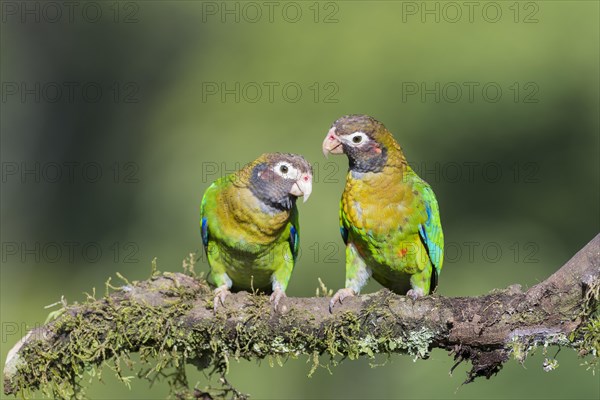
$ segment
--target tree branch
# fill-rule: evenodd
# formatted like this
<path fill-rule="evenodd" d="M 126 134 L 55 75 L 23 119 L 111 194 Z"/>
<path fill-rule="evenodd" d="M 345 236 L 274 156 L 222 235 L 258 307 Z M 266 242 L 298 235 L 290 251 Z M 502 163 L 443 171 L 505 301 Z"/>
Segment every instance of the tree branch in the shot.
<path fill-rule="evenodd" d="M 385 290 L 348 299 L 330 315 L 327 297 L 282 299 L 285 310 L 281 313 L 274 312 L 266 296 L 243 293 L 231 294 L 226 301 L 226 308 L 213 314 L 211 291 L 204 280 L 177 273 L 156 273 L 147 281 L 129 283 L 98 300 L 91 298 L 83 304 L 64 307 L 54 321 L 31 331 L 9 352 L 4 371 L 4 394 L 40 389 L 55 396 L 65 397 L 78 393 L 80 379 L 86 369 L 107 362 L 124 381 L 120 368 L 131 364 L 129 353 L 139 352 L 141 360 L 149 365 L 142 375 L 150 379 L 164 375 L 167 367 L 175 369 L 169 380 L 179 390 L 188 386 L 183 367 L 188 362 L 204 369 L 210 367 L 225 372 L 230 358 L 261 359 L 267 357 L 310 355 L 318 366 L 320 354 L 353 358 L 363 355 L 405 353 L 425 358 L 432 348 L 443 348 L 453 353 L 457 361 L 470 360 L 473 365 L 466 382 L 480 376 L 489 377 L 498 372 L 511 353 L 521 362 L 533 345 L 546 344 L 573 347 L 583 355 L 589 352 L 596 356 L 600 348 L 600 319 L 598 313 L 598 301 L 600 286 L 600 233 L 560 269 L 546 280 L 525 292 L 517 285 L 477 297 L 447 297 L 432 295 L 413 301 Z M 185 396 L 205 395 L 197 390 Z"/>

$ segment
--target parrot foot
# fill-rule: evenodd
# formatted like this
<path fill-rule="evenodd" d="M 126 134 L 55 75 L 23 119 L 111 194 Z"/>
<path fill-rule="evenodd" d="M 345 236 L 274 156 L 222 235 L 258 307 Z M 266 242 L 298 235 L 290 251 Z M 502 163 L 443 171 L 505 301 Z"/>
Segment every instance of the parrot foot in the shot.
<path fill-rule="evenodd" d="M 280 300 L 287 297 L 284 291 L 279 288 L 276 288 L 273 292 L 270 297 L 270 301 L 273 305 L 275 311 L 279 311 L 283 313 L 288 309 L 284 305 L 280 310 L 279 306 Z"/>
<path fill-rule="evenodd" d="M 214 290 L 214 294 L 215 296 L 213 301 L 214 305 L 214 312 L 216 313 L 219 307 L 219 306 L 224 307 L 224 302 L 226 297 L 231 293 L 228 286 L 226 285 L 222 285 Z"/>
<path fill-rule="evenodd" d="M 424 296 L 425 295 L 423 289 L 419 288 L 415 288 L 417 289 L 410 289 L 406 294 L 406 296 L 410 297 L 413 301 L 413 302 L 417 300 L 419 298 Z"/>
<path fill-rule="evenodd" d="M 334 306 L 338 303 L 341 305 L 343 302 L 343 300 L 349 297 L 354 297 L 356 294 L 354 290 L 350 288 L 344 288 L 339 290 L 338 290 L 332 298 L 329 304 L 329 309 L 330 313 L 332 313 Z"/>

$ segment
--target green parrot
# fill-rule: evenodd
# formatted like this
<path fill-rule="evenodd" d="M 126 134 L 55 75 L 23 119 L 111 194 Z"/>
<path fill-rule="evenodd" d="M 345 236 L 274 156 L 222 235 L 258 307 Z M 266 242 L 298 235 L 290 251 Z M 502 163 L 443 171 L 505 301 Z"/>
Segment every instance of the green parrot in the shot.
<path fill-rule="evenodd" d="M 346 246 L 346 275 L 345 288 L 338 291 L 330 301 L 330 310 L 347 297 L 357 295 L 371 276 L 382 285 L 399 294 L 406 294 L 414 300 L 419 297 L 431 293 L 436 287 L 442 267 L 444 242 L 437 200 L 430 186 L 411 169 L 406 160 L 401 148 L 383 124 L 371 117 L 364 115 L 347 115 L 334 122 L 322 144 L 324 155 L 345 153 L 349 160 L 349 169 L 340 204 L 340 230 Z"/>
<path fill-rule="evenodd" d="M 210 268 L 208 279 L 215 286 L 214 311 L 223 303 L 230 290 L 248 290 L 257 289 L 272 294 L 270 298 L 276 310 L 287 288 L 299 249 L 299 229 L 296 199 L 302 195 L 305 203 L 312 191 L 312 167 L 302 156 L 282 153 L 266 153 L 233 174 L 218 178 L 206 191 L 202 199 L 200 220 L 202 240 Z"/>

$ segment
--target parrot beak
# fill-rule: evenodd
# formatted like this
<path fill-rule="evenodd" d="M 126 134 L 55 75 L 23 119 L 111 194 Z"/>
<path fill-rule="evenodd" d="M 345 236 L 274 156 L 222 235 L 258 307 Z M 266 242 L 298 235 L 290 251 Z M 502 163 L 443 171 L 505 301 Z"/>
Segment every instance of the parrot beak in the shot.
<path fill-rule="evenodd" d="M 307 201 L 312 191 L 312 176 L 308 173 L 306 173 L 301 175 L 299 179 L 294 183 L 290 191 L 290 195 L 291 194 L 298 197 L 303 196 L 303 202 Z"/>
<path fill-rule="evenodd" d="M 339 154 L 343 153 L 343 149 L 342 144 L 335 132 L 335 126 L 329 130 L 329 131 L 326 137 L 323 142 L 322 147 L 323 153 L 326 158 L 329 153 L 334 154 Z"/>

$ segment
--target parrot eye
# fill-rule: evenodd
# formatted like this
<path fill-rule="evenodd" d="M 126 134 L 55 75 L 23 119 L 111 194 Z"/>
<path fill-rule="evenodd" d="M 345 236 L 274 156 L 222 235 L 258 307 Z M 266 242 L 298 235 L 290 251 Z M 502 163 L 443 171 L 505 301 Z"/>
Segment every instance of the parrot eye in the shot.
<path fill-rule="evenodd" d="M 366 135 L 365 133 L 359 131 L 351 134 L 346 140 L 352 145 L 357 145 L 368 141 L 369 139 Z"/>
<path fill-rule="evenodd" d="M 298 179 L 301 173 L 293 166 L 286 162 L 279 162 L 273 167 L 273 171 L 278 175 L 286 179 Z"/>

